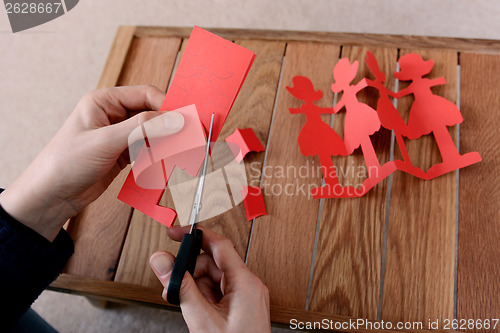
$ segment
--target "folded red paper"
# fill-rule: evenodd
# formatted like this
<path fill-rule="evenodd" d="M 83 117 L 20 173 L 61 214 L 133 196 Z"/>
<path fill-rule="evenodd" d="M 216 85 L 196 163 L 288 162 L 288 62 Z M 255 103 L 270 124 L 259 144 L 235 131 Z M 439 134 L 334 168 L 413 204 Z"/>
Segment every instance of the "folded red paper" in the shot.
<path fill-rule="evenodd" d="M 243 201 L 245 209 L 247 220 L 250 221 L 259 216 L 267 215 L 267 213 L 264 202 L 261 188 L 254 186 L 246 186 L 242 191 Z"/>
<path fill-rule="evenodd" d="M 236 129 L 235 132 L 226 138 L 226 142 L 230 143 L 234 143 L 236 145 L 229 145 L 238 163 L 240 163 L 246 155 L 250 152 L 260 152 L 265 150 L 263 146 L 251 128 L 244 129 Z"/>

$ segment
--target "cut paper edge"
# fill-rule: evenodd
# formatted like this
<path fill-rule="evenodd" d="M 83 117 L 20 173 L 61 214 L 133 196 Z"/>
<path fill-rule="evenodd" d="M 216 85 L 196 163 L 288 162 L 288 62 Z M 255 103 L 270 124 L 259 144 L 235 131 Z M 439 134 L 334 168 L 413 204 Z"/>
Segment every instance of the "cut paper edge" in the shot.
<path fill-rule="evenodd" d="M 265 149 L 254 132 L 252 128 L 239 129 L 237 128 L 231 135 L 226 138 L 226 142 L 235 144 L 240 149 L 237 151 L 233 151 L 234 156 L 239 164 L 249 152 L 260 152 L 265 150 Z"/>
<path fill-rule="evenodd" d="M 137 186 L 132 173 L 130 172 L 117 198 L 121 201 L 145 214 L 169 228 L 171 228 L 175 222 L 177 215 L 176 211 L 170 208 L 158 205 L 164 193 L 164 189 L 145 189 Z"/>

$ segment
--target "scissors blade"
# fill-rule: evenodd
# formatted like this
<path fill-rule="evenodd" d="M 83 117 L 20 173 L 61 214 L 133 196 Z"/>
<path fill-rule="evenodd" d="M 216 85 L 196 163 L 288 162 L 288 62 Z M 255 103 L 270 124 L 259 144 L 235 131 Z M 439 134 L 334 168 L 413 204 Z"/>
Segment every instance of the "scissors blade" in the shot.
<path fill-rule="evenodd" d="M 191 226 L 190 234 L 196 229 L 196 225 L 198 221 L 199 212 L 201 209 L 201 203 L 206 173 L 207 165 L 209 157 L 210 142 L 212 134 L 214 118 L 215 114 L 213 112 L 211 119 L 210 127 L 206 146 L 205 157 L 203 164 L 202 172 L 199 179 L 197 188 L 190 217 L 189 223 Z"/>

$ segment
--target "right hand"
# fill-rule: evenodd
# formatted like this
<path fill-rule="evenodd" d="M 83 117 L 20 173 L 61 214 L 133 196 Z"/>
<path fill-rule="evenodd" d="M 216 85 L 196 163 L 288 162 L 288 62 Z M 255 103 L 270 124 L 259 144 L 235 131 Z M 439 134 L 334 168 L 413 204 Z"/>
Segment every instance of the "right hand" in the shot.
<path fill-rule="evenodd" d="M 202 228 L 203 232 L 203 238 L 202 249 L 206 252 L 199 254 L 193 278 L 187 271 L 184 277 L 180 291 L 180 305 L 182 313 L 190 332 L 270 332 L 270 310 L 268 289 L 258 277 L 252 273 L 242 260 L 234 248 L 230 240 L 208 229 Z M 167 300 L 167 289 L 175 258 L 170 252 L 159 252 L 153 254 L 150 259 L 150 263 L 154 271 L 164 288 L 163 299 Z M 168 230 L 169 237 L 176 241 L 181 241 L 185 233 L 189 232 L 189 227 L 176 227 Z"/>

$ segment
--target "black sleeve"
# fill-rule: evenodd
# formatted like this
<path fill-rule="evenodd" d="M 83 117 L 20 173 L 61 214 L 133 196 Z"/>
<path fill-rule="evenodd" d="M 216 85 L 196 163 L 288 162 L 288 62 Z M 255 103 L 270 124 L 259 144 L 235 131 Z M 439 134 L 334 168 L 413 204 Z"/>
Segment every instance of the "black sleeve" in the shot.
<path fill-rule="evenodd" d="M 0 206 L 0 310 L 0 332 L 2 327 L 8 327 L 15 323 L 20 316 L 26 311 L 45 288 L 59 275 L 74 251 L 73 241 L 65 231 L 61 230 L 52 243 L 45 238 L 13 218 Z M 0 189 L 0 193 L 4 190 Z"/>

